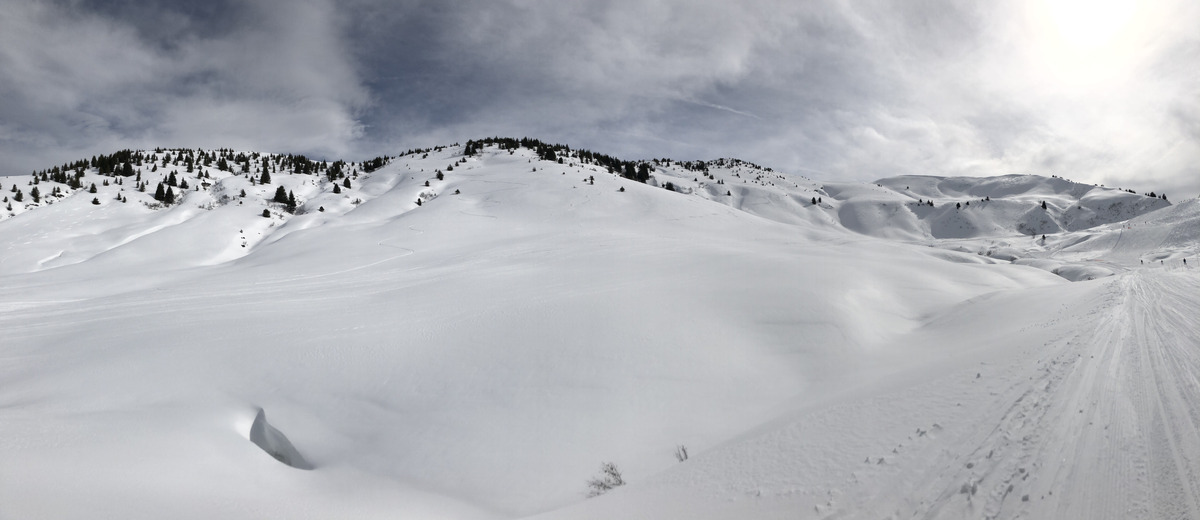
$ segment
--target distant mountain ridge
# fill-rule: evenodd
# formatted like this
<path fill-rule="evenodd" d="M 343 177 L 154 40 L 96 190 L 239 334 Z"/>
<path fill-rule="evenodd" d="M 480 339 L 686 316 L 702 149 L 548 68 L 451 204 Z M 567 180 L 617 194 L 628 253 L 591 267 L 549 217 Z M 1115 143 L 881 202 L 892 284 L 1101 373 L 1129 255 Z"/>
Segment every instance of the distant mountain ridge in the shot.
<path fill-rule="evenodd" d="M 299 227 L 290 223 L 296 216 L 318 214 L 325 220 L 351 214 L 363 202 L 399 189 L 411 211 L 448 195 L 479 190 L 453 181 L 456 168 L 486 168 L 524 158 L 531 178 L 550 170 L 594 186 L 598 176 L 629 187 L 642 184 L 696 197 L 760 217 L 820 232 L 851 232 L 890 240 L 919 241 L 1051 235 L 1090 229 L 1135 218 L 1171 206 L 1165 197 L 1141 195 L 1117 189 L 1083 184 L 1056 177 L 1017 175 L 979 178 L 969 177 L 900 176 L 869 183 L 821 182 L 735 159 L 704 161 L 649 160 L 632 161 L 532 139 L 491 138 L 459 144 L 420 149 L 360 162 L 313 160 L 306 157 L 230 150 L 161 149 L 118 152 L 35 172 L 31 179 L 12 177 L 0 181 L 5 197 L 0 230 L 29 227 L 28 218 L 47 220 L 44 228 L 61 230 L 56 236 L 16 237 L 28 246 L 6 258 L 3 272 L 32 271 L 81 261 L 170 228 L 190 229 L 189 245 L 199 263 L 219 263 L 249 254 L 259 242 L 275 240 Z M 204 228 L 207 220 L 239 230 L 236 234 Z M 208 213 L 232 206 L 238 210 L 220 219 Z"/>

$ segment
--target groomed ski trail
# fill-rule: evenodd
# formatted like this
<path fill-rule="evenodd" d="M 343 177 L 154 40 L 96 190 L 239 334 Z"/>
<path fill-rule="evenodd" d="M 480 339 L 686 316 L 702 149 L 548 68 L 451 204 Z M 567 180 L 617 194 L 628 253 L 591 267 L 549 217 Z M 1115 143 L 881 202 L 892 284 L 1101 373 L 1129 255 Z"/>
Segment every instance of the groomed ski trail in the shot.
<path fill-rule="evenodd" d="M 965 464 L 947 473 L 945 466 L 924 475 L 925 485 L 914 486 L 919 493 L 908 498 L 913 518 L 1012 518 L 1171 519 L 1200 518 L 1200 304 L 1200 277 L 1190 271 L 1141 270 L 1105 280 L 1104 304 L 1087 315 L 1075 332 L 1049 343 L 1034 373 L 1023 374 L 1027 382 L 1002 391 L 994 409 L 1004 410 L 999 420 L 983 420 L 955 444 L 974 447 Z"/>

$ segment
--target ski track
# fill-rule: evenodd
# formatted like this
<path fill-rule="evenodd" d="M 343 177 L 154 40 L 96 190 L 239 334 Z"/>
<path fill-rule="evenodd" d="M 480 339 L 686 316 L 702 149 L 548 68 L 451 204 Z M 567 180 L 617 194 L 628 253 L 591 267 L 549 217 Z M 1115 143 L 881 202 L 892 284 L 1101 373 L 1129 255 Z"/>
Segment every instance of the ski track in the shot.
<path fill-rule="evenodd" d="M 939 424 L 916 432 L 918 438 L 944 437 L 934 459 L 914 473 L 905 471 L 891 493 L 883 493 L 864 511 L 887 512 L 885 518 L 1007 518 L 1172 519 L 1200 518 L 1200 406 L 1200 331 L 1191 315 L 1200 291 L 1200 279 L 1189 272 L 1136 271 L 1108 280 L 1102 305 L 1087 315 L 1073 331 L 1045 345 L 1032 373 L 1013 372 L 1000 390 L 991 390 L 998 397 L 992 413 L 983 412 L 978 423 L 955 438 L 943 433 Z"/>

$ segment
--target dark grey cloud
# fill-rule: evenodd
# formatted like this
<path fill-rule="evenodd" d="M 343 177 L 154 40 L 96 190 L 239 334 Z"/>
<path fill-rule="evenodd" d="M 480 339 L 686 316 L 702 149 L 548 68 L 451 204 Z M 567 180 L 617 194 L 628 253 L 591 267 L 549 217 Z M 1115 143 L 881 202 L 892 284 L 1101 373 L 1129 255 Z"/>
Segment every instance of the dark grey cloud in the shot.
<path fill-rule="evenodd" d="M 6 4 L 0 26 L 0 152 L 22 172 L 79 155 L 126 146 L 223 146 L 359 157 L 492 135 L 532 136 L 628 157 L 708 158 L 734 156 L 812 177 L 867 180 L 894 174 L 986 175 L 1012 173 L 1060 174 L 1077 180 L 1175 192 L 1200 192 L 1198 126 L 1200 44 L 1192 28 L 1200 10 L 1186 2 L 1086 4 L 1071 0 L 966 3 L 949 1 L 868 2 L 472 0 L 188 2 L 86 1 Z"/>
<path fill-rule="evenodd" d="M 5 157 L 4 173 L 23 173 L 82 156 L 128 147 L 179 146 L 228 146 L 286 151 L 296 149 L 329 154 L 344 154 L 361 134 L 358 112 L 370 105 L 370 93 L 362 86 L 344 40 L 344 22 L 332 5 L 319 2 L 261 2 L 209 12 L 181 6 L 179 10 L 120 2 L 17 2 L 5 2 L 0 23 L 0 114 L 0 151 Z"/>

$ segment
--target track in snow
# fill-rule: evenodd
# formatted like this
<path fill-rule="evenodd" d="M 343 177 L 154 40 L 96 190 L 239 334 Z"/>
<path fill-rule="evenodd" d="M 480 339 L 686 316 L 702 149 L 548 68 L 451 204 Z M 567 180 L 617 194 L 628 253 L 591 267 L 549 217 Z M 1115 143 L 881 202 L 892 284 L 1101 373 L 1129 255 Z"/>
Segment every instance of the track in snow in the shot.
<path fill-rule="evenodd" d="M 960 446 L 974 446 L 966 466 L 933 473 L 910 501 L 914 518 L 970 517 L 975 518 L 1152 518 L 1173 519 L 1200 518 L 1200 311 L 1200 278 L 1189 272 L 1135 271 L 1108 281 L 1106 303 L 1073 333 L 1050 344 L 1035 373 L 1025 375 L 1028 381 L 1000 394 L 1000 421 L 983 421 L 962 439 Z"/>

